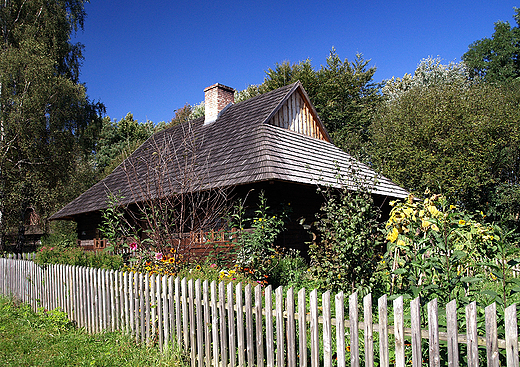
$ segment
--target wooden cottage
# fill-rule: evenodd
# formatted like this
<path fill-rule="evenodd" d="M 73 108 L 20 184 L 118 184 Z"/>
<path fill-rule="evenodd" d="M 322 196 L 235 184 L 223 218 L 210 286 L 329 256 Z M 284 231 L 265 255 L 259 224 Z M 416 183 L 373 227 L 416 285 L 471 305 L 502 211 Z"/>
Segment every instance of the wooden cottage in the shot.
<path fill-rule="evenodd" d="M 53 215 L 51 219 L 73 220 L 77 222 L 79 241 L 93 241 L 99 236 L 98 228 L 101 222 L 101 211 L 107 207 L 107 192 L 121 196 L 120 204 L 128 208 L 137 208 L 154 199 L 171 197 L 176 195 L 232 189 L 232 198 L 243 198 L 249 194 L 248 205 L 254 204 L 258 193 L 263 189 L 271 204 L 282 203 L 291 204 L 291 222 L 280 240 L 283 245 L 301 248 L 308 239 L 306 230 L 299 224 L 303 218 L 308 222 L 314 219 L 323 199 L 316 191 L 317 185 L 338 186 L 337 175 L 339 169 L 346 179 L 344 183 L 352 190 L 356 190 L 356 181 L 367 184 L 377 203 L 383 205 L 390 198 L 405 198 L 408 192 L 354 159 L 350 155 L 333 145 L 329 136 L 301 84 L 298 82 L 242 102 L 234 104 L 234 89 L 218 84 L 205 88 L 205 116 L 157 133 L 150 138 L 108 176 Z"/>

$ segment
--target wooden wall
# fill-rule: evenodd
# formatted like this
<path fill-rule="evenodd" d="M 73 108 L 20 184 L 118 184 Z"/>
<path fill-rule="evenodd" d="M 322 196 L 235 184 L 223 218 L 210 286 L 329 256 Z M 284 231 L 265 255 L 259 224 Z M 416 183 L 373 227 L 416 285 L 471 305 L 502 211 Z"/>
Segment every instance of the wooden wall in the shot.
<path fill-rule="evenodd" d="M 284 128 L 309 136 L 323 140 L 328 141 L 327 137 L 315 118 L 310 107 L 302 97 L 300 93 L 297 91 L 290 96 L 280 109 L 271 119 L 268 123 L 272 125 Z"/>

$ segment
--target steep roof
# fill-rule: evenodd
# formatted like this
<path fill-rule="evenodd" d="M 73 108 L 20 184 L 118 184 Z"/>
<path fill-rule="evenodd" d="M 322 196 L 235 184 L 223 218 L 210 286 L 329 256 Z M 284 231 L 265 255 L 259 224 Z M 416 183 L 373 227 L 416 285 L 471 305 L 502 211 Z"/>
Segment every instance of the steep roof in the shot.
<path fill-rule="evenodd" d="M 315 184 L 338 186 L 337 173 L 341 173 L 347 186 L 353 190 L 361 182 L 367 185 L 372 193 L 397 198 L 405 198 L 408 192 L 354 159 L 348 154 L 334 146 L 301 85 L 298 81 L 293 84 L 230 106 L 223 110 L 215 122 L 204 126 L 204 117 L 164 130 L 153 135 L 108 176 L 53 215 L 50 219 L 62 219 L 107 208 L 107 193 L 111 192 L 124 198 L 120 201 L 123 205 L 181 192 L 228 187 L 263 181 L 278 180 L 303 184 Z"/>

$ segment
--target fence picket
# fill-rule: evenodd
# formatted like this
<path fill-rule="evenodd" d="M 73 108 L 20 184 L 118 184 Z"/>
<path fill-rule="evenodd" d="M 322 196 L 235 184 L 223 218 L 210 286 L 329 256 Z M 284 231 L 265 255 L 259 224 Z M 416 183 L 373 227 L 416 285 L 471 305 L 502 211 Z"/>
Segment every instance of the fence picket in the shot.
<path fill-rule="evenodd" d="M 272 302 L 272 286 L 268 285 L 265 290 L 265 302 L 266 324 L 266 345 L 267 363 L 267 367 L 274 367 L 275 356 L 274 355 L 274 338 L 273 325 Z"/>
<path fill-rule="evenodd" d="M 448 350 L 448 367 L 458 367 L 459 365 L 458 337 L 457 312 L 456 300 L 453 300 L 446 305 L 447 332 L 448 336 L 447 346 Z"/>
<path fill-rule="evenodd" d="M 335 307 L 336 329 L 336 342 L 337 364 L 338 367 L 345 367 L 346 360 L 345 351 L 345 341 L 344 308 L 344 296 L 343 291 L 335 295 Z"/>
<path fill-rule="evenodd" d="M 427 304 L 428 316 L 429 343 L 429 355 L 430 367 L 440 367 L 439 341 L 438 318 L 438 308 L 437 299 L 434 299 Z"/>
<path fill-rule="evenodd" d="M 226 302 L 226 298 L 225 287 L 224 282 L 220 282 L 218 290 L 219 290 L 219 306 L 220 328 L 220 333 L 221 355 L 222 366 L 227 366 L 228 362 L 228 342 L 226 320 L 226 308 L 225 306 Z"/>
<path fill-rule="evenodd" d="M 163 346 L 165 349 L 168 345 L 170 338 L 170 313 L 168 295 L 168 278 L 165 274 L 161 277 L 162 283 L 162 318 L 163 340 Z"/>
<path fill-rule="evenodd" d="M 468 367 L 478 367 L 479 363 L 478 358 L 478 350 L 477 327 L 477 319 L 476 302 L 473 302 L 466 306 L 466 316 L 467 338 L 467 355 Z"/>
<path fill-rule="evenodd" d="M 318 367 L 319 363 L 319 347 L 318 340 L 319 336 L 318 323 L 318 313 L 317 290 L 315 289 L 309 294 L 310 310 L 310 332 L 311 354 L 311 367 Z"/>
<path fill-rule="evenodd" d="M 252 303 L 251 288 L 249 284 L 245 288 L 245 309 L 246 331 L 246 344 L 247 358 L 248 366 L 252 367 L 255 364 L 254 355 L 253 326 L 252 313 Z"/>
<path fill-rule="evenodd" d="M 183 335 L 183 339 L 184 343 L 183 345 L 186 351 L 189 350 L 190 346 L 189 342 L 188 325 L 188 316 L 187 293 L 187 282 L 186 278 L 183 278 L 181 283 L 182 301 L 182 317 Z"/>
<path fill-rule="evenodd" d="M 236 286 L 236 297 L 237 319 L 237 337 L 238 359 L 238 365 L 241 367 L 245 366 L 245 348 L 244 323 L 243 300 L 242 284 L 240 281 Z"/>
<path fill-rule="evenodd" d="M 285 366 L 284 343 L 284 335 L 283 302 L 283 289 L 280 285 L 275 291 L 275 297 L 276 319 L 276 365 L 279 367 Z"/>
<path fill-rule="evenodd" d="M 420 304 L 420 296 L 411 301 L 410 306 L 411 323 L 411 327 L 412 361 L 412 366 L 422 366 L 421 336 L 421 327 Z"/>
<path fill-rule="evenodd" d="M 211 361 L 211 339 L 210 320 L 209 297 L 209 285 L 208 280 L 204 280 L 203 285 L 203 296 L 204 318 L 204 323 L 205 327 L 204 328 L 205 350 L 205 364 L 210 367 Z"/>
<path fill-rule="evenodd" d="M 294 291 L 292 287 L 287 290 L 286 304 L 287 316 L 287 365 L 290 367 L 296 367 L 296 344 L 295 321 L 295 314 Z M 263 354 L 262 357 L 263 360 Z"/>
<path fill-rule="evenodd" d="M 351 366 L 355 367 L 359 367 L 360 363 L 359 352 L 359 336 L 358 313 L 358 302 L 357 291 L 349 296 L 349 311 L 350 333 L 350 338 Z"/>
<path fill-rule="evenodd" d="M 401 296 L 393 301 L 394 323 L 395 349 L 395 363 L 396 367 L 405 367 L 405 359 L 404 336 L 404 322 L 403 297 Z"/>
<path fill-rule="evenodd" d="M 128 286 L 127 290 L 126 297 L 128 300 L 129 308 L 128 306 L 129 318 L 129 325 L 130 335 L 134 336 L 136 331 L 135 322 L 135 305 L 134 298 L 135 300 L 134 293 L 134 277 L 135 273 L 131 272 L 128 272 Z"/>
<path fill-rule="evenodd" d="M 519 367 L 518 350 L 518 340 L 517 317 L 516 304 L 513 304 L 505 309 L 504 319 L 505 317 L 506 346 L 507 367 Z"/>
<path fill-rule="evenodd" d="M 372 309 L 372 295 L 368 294 L 363 298 L 364 316 L 364 330 L 365 352 L 365 367 L 374 367 L 373 340 L 373 332 Z"/>
<path fill-rule="evenodd" d="M 212 280 L 211 285 L 211 299 L 212 321 L 212 333 L 213 355 L 213 361 L 214 367 L 219 367 L 219 349 L 218 316 L 217 301 L 216 282 Z"/>
<path fill-rule="evenodd" d="M 255 318 L 256 326 L 255 330 L 256 338 L 256 346 L 257 358 L 256 367 L 264 367 L 264 357 L 263 328 L 262 323 L 263 319 L 262 312 L 263 308 L 262 301 L 262 289 L 259 283 L 255 288 Z"/>
<path fill-rule="evenodd" d="M 486 346 L 487 366 L 492 367 L 499 367 L 498 343 L 496 313 L 496 303 L 493 303 L 485 308 Z"/>
<path fill-rule="evenodd" d="M 168 278 L 168 292 L 167 290 L 168 298 L 168 306 L 169 314 L 168 312 L 169 330 L 169 339 L 168 341 L 173 349 L 174 346 L 175 336 L 175 315 L 176 317 L 175 308 L 175 303 L 174 294 L 175 296 L 174 287 L 174 281 L 173 276 L 170 275 Z"/>
<path fill-rule="evenodd" d="M 204 329 L 202 321 L 203 315 L 202 309 L 201 288 L 201 284 L 200 279 L 197 279 L 195 283 L 195 296 L 196 318 L 196 327 L 197 353 L 197 357 L 198 367 L 203 367 L 203 341 Z"/>
<path fill-rule="evenodd" d="M 323 329 L 323 353 L 324 367 L 332 367 L 332 328 L 331 323 L 330 300 L 330 291 L 326 291 L 326 292 L 322 294 L 322 299 Z"/>
<path fill-rule="evenodd" d="M 228 327 L 228 334 L 229 340 L 228 344 L 229 348 L 229 364 L 231 367 L 235 367 L 236 363 L 236 355 L 235 350 L 236 352 L 235 317 L 234 302 L 233 289 L 233 285 L 230 281 L 227 286 L 227 305 Z"/>
<path fill-rule="evenodd" d="M 176 338 L 176 342 L 178 347 L 181 347 L 182 343 L 181 334 L 181 309 L 180 286 L 180 280 L 177 276 L 175 279 L 175 293 L 174 297 L 175 301 L 175 318 Z"/>
<path fill-rule="evenodd" d="M 387 304 L 387 297 L 388 296 L 384 295 L 378 299 L 378 306 L 379 328 L 379 336 L 380 358 L 380 366 L 385 367 L 389 367 L 389 355 L 388 332 Z"/>
<path fill-rule="evenodd" d="M 144 273 L 140 273 L 139 276 L 139 285 L 140 283 L 139 291 L 139 295 L 140 327 L 140 337 L 141 343 L 145 344 L 146 332 L 145 315 L 146 311 L 145 306 L 145 285 L 146 279 L 143 274 Z"/>
<path fill-rule="evenodd" d="M 145 310 L 146 338 L 146 342 L 148 345 L 151 341 L 151 318 L 150 320 L 151 314 L 151 296 L 150 292 L 151 288 L 151 281 L 150 277 L 148 273 L 146 273 L 145 278 Z"/>
<path fill-rule="evenodd" d="M 298 347 L 299 353 L 299 367 L 307 367 L 307 342 L 306 313 L 306 305 L 305 288 L 302 288 L 298 293 L 298 319 L 299 339 L 299 343 Z"/>
<path fill-rule="evenodd" d="M 191 367 L 194 367 L 196 363 L 196 349 L 197 351 L 196 342 L 196 330 L 194 304 L 194 292 L 193 279 L 188 280 L 188 296 L 189 318 L 188 316 L 189 322 L 190 350 Z M 224 353 L 224 347 L 222 347 L 222 353 Z M 220 316 L 222 317 L 222 313 Z"/>

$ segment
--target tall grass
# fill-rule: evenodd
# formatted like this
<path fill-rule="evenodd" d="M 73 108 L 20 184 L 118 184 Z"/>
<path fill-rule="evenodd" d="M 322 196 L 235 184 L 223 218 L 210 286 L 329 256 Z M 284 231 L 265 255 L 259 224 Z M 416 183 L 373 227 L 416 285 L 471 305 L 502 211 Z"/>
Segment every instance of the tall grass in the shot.
<path fill-rule="evenodd" d="M 64 313 L 58 310 L 47 310 L 41 309 L 35 312 L 27 304 L 20 304 L 9 298 L 0 297 L 0 366 L 7 366 L 178 366 L 186 366 L 188 361 L 186 352 L 178 350 L 169 350 L 162 353 L 157 346 L 138 346 L 134 339 L 120 332 L 109 332 L 91 335 L 82 330 L 77 328 L 69 321 Z"/>

